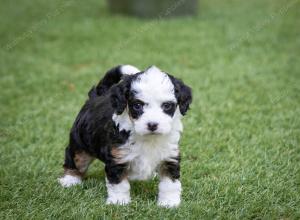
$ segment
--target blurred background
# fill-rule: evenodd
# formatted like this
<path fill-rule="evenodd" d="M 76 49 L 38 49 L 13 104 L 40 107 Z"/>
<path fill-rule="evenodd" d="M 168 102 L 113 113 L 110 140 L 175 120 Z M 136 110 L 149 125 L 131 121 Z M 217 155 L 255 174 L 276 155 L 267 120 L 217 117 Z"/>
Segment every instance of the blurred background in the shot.
<path fill-rule="evenodd" d="M 1 80 L 0 180 L 1 188 L 0 219 L 45 218 L 134 218 L 148 217 L 159 218 L 239 218 L 270 218 L 295 219 L 300 217 L 299 163 L 300 159 L 299 139 L 300 86 L 300 0 L 253 0 L 249 1 L 235 0 L 173 0 L 125 0 L 90 0 L 86 1 L 70 0 L 29 0 L 19 1 L 1 0 L 0 15 L 0 72 Z M 184 120 L 185 129 L 181 140 L 183 199 L 182 206 L 176 211 L 158 209 L 155 204 L 157 182 L 133 184 L 133 203 L 130 207 L 116 208 L 104 205 L 105 198 L 104 175 L 101 163 L 94 163 L 83 186 L 66 190 L 60 188 L 55 179 L 61 174 L 64 150 L 67 143 L 69 130 L 92 85 L 96 84 L 107 70 L 119 64 L 131 64 L 143 69 L 153 64 L 179 78 L 192 87 L 194 99 L 191 110 Z"/>

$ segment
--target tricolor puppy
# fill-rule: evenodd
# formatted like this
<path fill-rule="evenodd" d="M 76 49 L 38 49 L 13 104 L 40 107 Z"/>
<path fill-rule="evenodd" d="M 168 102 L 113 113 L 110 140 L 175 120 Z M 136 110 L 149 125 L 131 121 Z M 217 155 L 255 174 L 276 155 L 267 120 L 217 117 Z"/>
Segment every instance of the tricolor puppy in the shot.
<path fill-rule="evenodd" d="M 181 119 L 187 111 L 192 100 L 191 89 L 181 81 L 153 66 L 143 71 L 129 65 L 115 67 L 107 72 L 103 79 L 89 93 L 89 98 L 79 113 L 70 132 L 70 141 L 65 153 L 64 174 L 59 180 L 62 186 L 67 187 L 80 183 L 89 165 L 95 157 L 105 163 L 106 182 L 108 197 L 107 204 L 126 204 L 131 201 L 129 179 L 145 180 L 150 178 L 157 172 L 160 178 L 158 200 L 158 205 L 169 207 L 177 207 L 180 203 L 181 190 L 180 175 L 180 159 L 179 146 L 180 134 L 183 130 Z"/>

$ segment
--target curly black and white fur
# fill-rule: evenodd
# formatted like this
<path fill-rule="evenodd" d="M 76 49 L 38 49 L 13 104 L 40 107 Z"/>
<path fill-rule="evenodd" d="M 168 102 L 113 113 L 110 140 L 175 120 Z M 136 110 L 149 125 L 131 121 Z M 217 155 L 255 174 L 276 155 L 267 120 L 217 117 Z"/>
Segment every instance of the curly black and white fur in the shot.
<path fill-rule="evenodd" d="M 97 86 L 92 88 L 89 93 L 89 98 L 79 113 L 70 132 L 70 141 L 65 153 L 64 174 L 59 180 L 62 186 L 67 187 L 81 183 L 82 178 L 91 162 L 95 158 L 99 159 L 105 163 L 106 181 L 108 195 L 107 204 L 126 204 L 130 202 L 130 187 L 129 180 L 147 180 L 157 172 L 160 178 L 158 200 L 158 205 L 169 207 L 177 207 L 180 203 L 181 190 L 180 175 L 180 159 L 179 146 L 180 134 L 183 128 L 181 121 L 182 116 L 186 113 L 192 100 L 191 89 L 181 81 L 153 66 L 142 72 L 129 64 L 113 68 L 107 73 Z"/>

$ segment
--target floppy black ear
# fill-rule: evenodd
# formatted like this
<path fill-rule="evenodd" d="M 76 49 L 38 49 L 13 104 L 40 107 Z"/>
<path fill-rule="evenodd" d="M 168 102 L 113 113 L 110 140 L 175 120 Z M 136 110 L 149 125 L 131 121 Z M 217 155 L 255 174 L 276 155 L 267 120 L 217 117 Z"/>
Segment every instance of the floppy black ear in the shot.
<path fill-rule="evenodd" d="M 191 88 L 186 85 L 180 80 L 177 79 L 173 77 L 171 77 L 171 79 L 174 85 L 175 89 L 175 96 L 176 96 L 180 111 L 182 115 L 185 115 L 189 108 L 190 103 L 191 105 L 192 99 L 192 93 Z"/>
<path fill-rule="evenodd" d="M 111 88 L 111 102 L 112 106 L 115 110 L 115 111 L 118 115 L 122 114 L 125 109 L 127 105 L 127 103 L 131 78 L 130 76 L 127 76 L 119 83 L 115 85 Z"/>

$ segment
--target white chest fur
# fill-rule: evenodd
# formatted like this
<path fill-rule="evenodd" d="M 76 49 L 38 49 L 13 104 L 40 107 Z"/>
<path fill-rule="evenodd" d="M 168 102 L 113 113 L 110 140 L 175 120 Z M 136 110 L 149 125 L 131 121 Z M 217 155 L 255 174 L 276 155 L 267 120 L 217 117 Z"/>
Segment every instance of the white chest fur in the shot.
<path fill-rule="evenodd" d="M 162 161 L 167 160 L 172 160 L 172 158 L 178 156 L 179 151 L 178 146 L 178 142 L 180 137 L 180 133 L 178 131 L 174 131 L 173 133 L 167 136 L 159 137 L 155 135 L 147 137 L 133 137 L 129 139 L 129 144 L 122 147 L 127 148 L 128 154 L 124 157 L 124 161 L 129 162 L 129 178 L 143 180 L 152 177 L 154 173 L 159 166 Z"/>
<path fill-rule="evenodd" d="M 138 135 L 133 132 L 130 136 L 127 142 L 122 146 L 119 147 L 122 152 L 122 157 L 121 162 L 124 163 L 126 162 L 129 163 L 129 179 L 133 179 L 144 180 L 152 177 L 162 161 L 172 161 L 172 158 L 177 157 L 179 153 L 179 149 L 178 144 L 180 138 L 180 134 L 182 129 L 181 117 L 176 116 L 174 120 L 171 132 L 166 135 L 148 135 L 142 136 Z M 114 121 L 119 125 L 120 129 L 127 129 L 131 128 L 127 113 L 119 116 L 114 115 Z"/>

